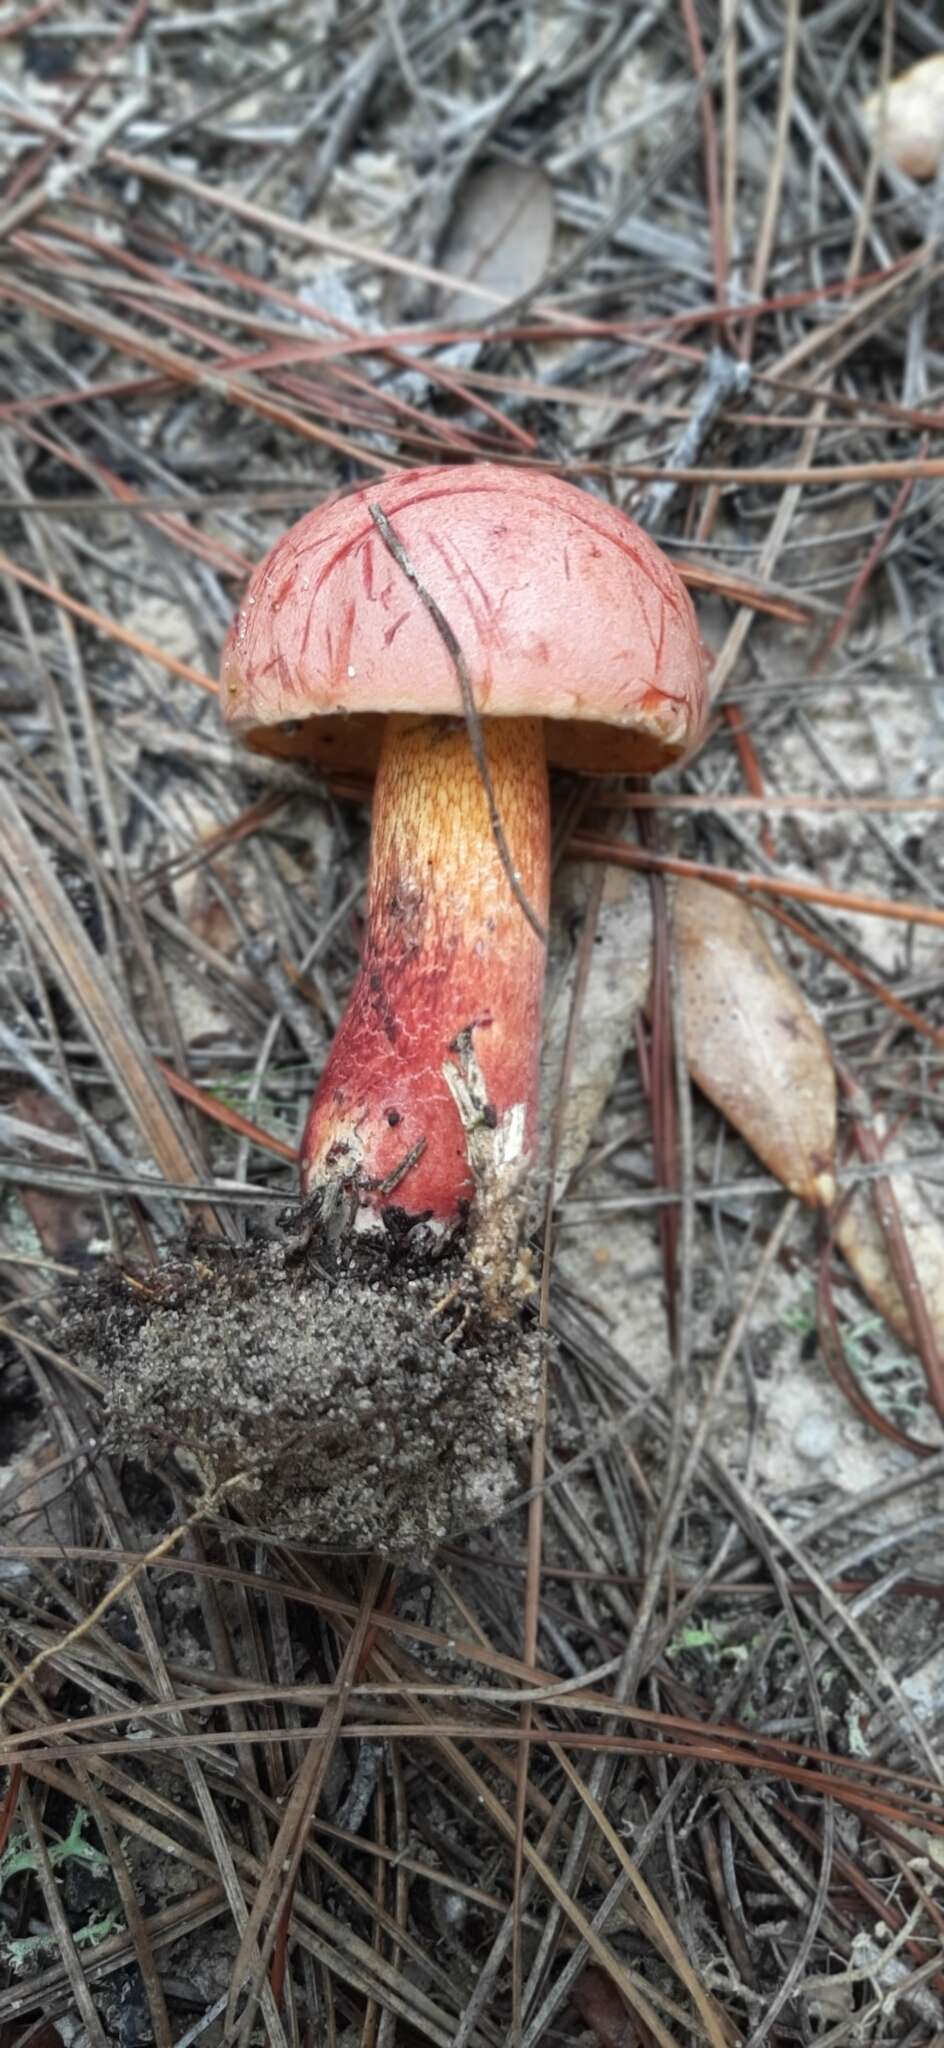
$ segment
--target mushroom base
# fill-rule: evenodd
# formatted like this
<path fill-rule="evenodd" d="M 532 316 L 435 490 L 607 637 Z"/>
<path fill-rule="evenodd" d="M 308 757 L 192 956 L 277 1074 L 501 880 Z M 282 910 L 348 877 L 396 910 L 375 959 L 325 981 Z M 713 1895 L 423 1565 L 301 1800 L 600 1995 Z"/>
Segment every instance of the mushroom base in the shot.
<path fill-rule="evenodd" d="M 488 803 L 464 721 L 406 716 L 390 718 L 375 788 L 364 960 L 310 1111 L 300 1154 L 303 1193 L 321 1195 L 325 1211 L 351 1210 L 362 1221 L 391 1208 L 447 1224 L 457 1221 L 479 1188 L 468 1113 L 461 1113 L 455 1090 L 474 1068 L 474 1119 L 502 1136 L 513 1128 L 520 1166 L 532 1156 L 535 1136 L 545 945 L 530 925 L 504 871 L 490 820 Z M 547 921 L 549 883 L 549 801 L 542 721 L 485 719 L 482 728 L 495 802 L 520 890 L 540 923 Z"/>
<path fill-rule="evenodd" d="M 70 1349 L 103 1376 L 107 1398 L 107 1443 L 118 1453 L 160 1468 L 172 1453 L 183 1454 L 202 1489 L 226 1488 L 227 1500 L 250 1524 L 272 1539 L 301 1541 L 327 1551 L 378 1550 L 391 1557 L 425 1560 L 446 1537 L 492 1519 L 527 1475 L 523 1457 L 537 1402 L 540 1336 L 515 1320 L 495 1321 L 465 1258 L 461 1235 L 430 1248 L 351 1241 L 338 1259 L 300 1211 L 278 1238 L 263 1235 L 238 1248 L 205 1241 L 140 1276 L 108 1269 L 79 1292 L 64 1324 Z"/>

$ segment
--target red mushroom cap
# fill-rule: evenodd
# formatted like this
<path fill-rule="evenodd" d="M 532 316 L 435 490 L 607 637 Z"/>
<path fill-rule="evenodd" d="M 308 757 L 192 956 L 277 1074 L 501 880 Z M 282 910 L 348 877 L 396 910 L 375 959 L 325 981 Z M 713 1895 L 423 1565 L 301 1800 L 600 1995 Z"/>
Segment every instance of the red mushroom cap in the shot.
<path fill-rule="evenodd" d="M 707 709 L 706 655 L 687 590 L 662 551 L 624 513 L 550 474 L 485 465 L 405 471 L 313 510 L 294 525 L 256 569 L 223 651 L 222 704 L 228 724 L 269 751 L 311 754 L 337 766 L 374 765 L 383 713 L 462 716 L 462 701 L 453 661 L 432 617 L 371 519 L 370 506 L 381 508 L 425 590 L 435 599 L 459 640 L 480 714 L 491 717 L 544 717 L 550 760 L 589 773 L 653 772 L 694 747 L 702 735 Z M 298 721 L 303 725 L 290 734 L 271 730 Z"/>

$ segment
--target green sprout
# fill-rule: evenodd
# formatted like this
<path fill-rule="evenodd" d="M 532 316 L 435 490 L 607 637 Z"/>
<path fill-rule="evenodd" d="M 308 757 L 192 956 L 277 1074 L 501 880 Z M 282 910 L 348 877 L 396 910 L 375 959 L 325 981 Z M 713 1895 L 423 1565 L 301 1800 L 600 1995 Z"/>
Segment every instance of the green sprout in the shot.
<path fill-rule="evenodd" d="M 90 1817 L 85 1809 L 77 1806 L 67 1836 L 48 1843 L 47 1854 L 53 1869 L 70 1860 L 82 1864 L 96 1875 L 107 1875 L 110 1869 L 108 1858 L 102 1850 L 84 1839 L 84 1831 Z M 58 1956 L 57 1937 L 50 1930 L 18 1938 L 0 1937 L 0 1956 L 18 1976 L 27 1974 L 38 1966 L 46 1955 Z M 0 1859 L 0 1894 L 12 1878 L 25 1873 L 36 1874 L 38 1866 L 37 1856 L 26 1835 L 13 1836 Z M 91 1948 L 124 1926 L 114 1910 L 101 1917 L 92 1915 L 85 1925 L 74 1930 L 73 1939 L 77 1946 Z"/>
<path fill-rule="evenodd" d="M 57 1937 L 50 1931 L 18 1938 L 8 1937 L 0 1940 L 0 1955 L 18 1977 L 30 1974 L 50 1955 L 54 1960 L 60 1955 Z M 112 1911 L 100 1918 L 92 1917 L 85 1925 L 73 1931 L 73 1941 L 78 1948 L 95 1948 L 111 1934 L 123 1931 L 124 1924 L 116 1912 Z"/>
<path fill-rule="evenodd" d="M 84 1808 L 77 1807 L 68 1835 L 49 1844 L 47 1850 L 50 1863 L 54 1869 L 61 1863 L 71 1859 L 84 1864 L 97 1874 L 106 1874 L 110 1867 L 105 1852 L 84 1840 L 84 1829 L 90 1817 Z M 37 1867 L 37 1856 L 24 1835 L 12 1837 L 7 1849 L 0 1858 L 0 1894 L 11 1878 L 24 1872 L 36 1873 Z"/>
<path fill-rule="evenodd" d="M 718 1636 L 711 1624 L 688 1623 L 682 1626 L 666 1649 L 668 1658 L 692 1650 L 704 1650 L 710 1661 L 715 1662 L 725 1659 L 734 1664 L 745 1663 L 750 1653 L 750 1645 L 741 1643 L 725 1643 Z"/>

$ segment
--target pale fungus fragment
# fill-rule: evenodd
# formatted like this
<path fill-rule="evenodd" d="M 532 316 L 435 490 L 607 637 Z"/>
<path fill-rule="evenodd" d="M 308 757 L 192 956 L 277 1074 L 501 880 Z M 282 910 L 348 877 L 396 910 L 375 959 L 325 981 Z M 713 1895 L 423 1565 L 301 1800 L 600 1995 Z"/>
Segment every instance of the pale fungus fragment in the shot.
<path fill-rule="evenodd" d="M 868 96 L 861 109 L 870 138 L 877 139 L 882 156 L 899 170 L 920 182 L 933 179 L 944 157 L 944 54 L 943 50 L 920 61 L 889 82 L 885 92 L 878 90 Z"/>

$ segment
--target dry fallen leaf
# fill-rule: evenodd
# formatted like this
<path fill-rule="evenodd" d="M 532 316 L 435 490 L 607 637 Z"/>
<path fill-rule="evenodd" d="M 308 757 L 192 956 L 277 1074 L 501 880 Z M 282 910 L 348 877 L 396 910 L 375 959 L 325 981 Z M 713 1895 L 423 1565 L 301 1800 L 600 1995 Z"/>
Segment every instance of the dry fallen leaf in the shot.
<path fill-rule="evenodd" d="M 83 1194 L 71 1195 L 52 1192 L 39 1187 L 24 1186 L 19 1191 L 19 1198 L 48 1257 L 69 1262 L 80 1261 L 101 1224 L 96 1202 Z M 41 1146 L 41 1133 L 45 1130 L 61 1135 L 74 1135 L 74 1126 L 65 1112 L 55 1101 L 35 1087 L 23 1084 L 12 1096 L 14 1114 L 24 1123 L 35 1128 L 37 1144 Z M 81 1163 L 83 1159 L 81 1139 L 76 1137 L 74 1158 Z"/>
<path fill-rule="evenodd" d="M 888 83 L 884 99 L 880 90 L 873 93 L 864 101 L 862 113 L 870 138 L 878 137 L 882 155 L 898 169 L 919 180 L 929 180 L 935 176 L 944 156 L 944 50 L 921 61 Z"/>
<path fill-rule="evenodd" d="M 687 878 L 679 882 L 673 901 L 673 926 L 684 1007 L 687 1062 L 693 1078 L 788 1189 L 813 1206 L 830 1206 L 835 1194 L 836 1080 L 827 1040 L 795 982 L 780 963 L 750 909 L 730 892 Z"/>
<path fill-rule="evenodd" d="M 498 300 L 513 300 L 539 286 L 550 259 L 554 233 L 554 194 L 551 182 L 539 167 L 511 162 L 491 163 L 473 172 L 460 186 L 455 207 L 439 251 L 439 268 L 493 292 Z M 456 325 L 480 320 L 486 305 L 479 295 L 459 292 L 447 298 L 442 315 Z"/>
<path fill-rule="evenodd" d="M 870 1186 L 861 1184 L 840 1215 L 835 1232 L 835 1239 L 866 1295 L 899 1337 L 912 1346 L 915 1340 L 911 1319 L 892 1269 Z M 901 1224 L 924 1299 L 928 1317 L 940 1347 L 944 1349 L 944 1226 L 915 1175 L 895 1174 L 894 1187 Z M 883 1155 L 890 1162 L 907 1157 L 907 1148 L 893 1142 Z"/>
<path fill-rule="evenodd" d="M 644 878 L 616 868 L 607 871 L 585 988 L 582 993 L 572 1068 L 561 1115 L 555 1174 L 554 1200 L 559 1199 L 588 1148 L 594 1128 L 612 1090 L 632 1037 L 633 1019 L 646 994 L 651 971 L 652 921 L 649 889 Z M 548 1147 L 557 1116 L 563 1063 L 579 961 L 579 928 L 586 911 L 594 876 L 592 863 L 569 863 L 563 867 L 555 886 L 542 1063 L 541 1134 Z"/>
<path fill-rule="evenodd" d="M 674 898 L 674 925 L 685 1012 L 687 1061 L 694 1079 L 770 1169 L 793 1192 L 812 1205 L 829 1207 L 834 1195 L 837 1081 L 827 1040 L 795 982 L 776 957 L 750 908 L 731 894 L 695 880 L 680 880 Z M 914 1332 L 894 1271 L 869 1186 L 865 1183 L 840 1210 L 834 1238 L 869 1299 L 903 1340 L 914 1345 Z M 944 1345 L 944 1229 L 914 1177 L 896 1176 L 895 1190 L 904 1231 L 933 1332 Z M 889 1159 L 905 1156 L 901 1148 L 890 1147 Z"/>
<path fill-rule="evenodd" d="M 687 877 L 677 883 L 673 897 L 673 931 L 684 1006 L 687 1061 L 693 1078 L 768 1168 L 795 1194 L 812 1206 L 829 1208 L 835 1196 L 837 1092 L 833 1060 L 826 1037 L 797 985 L 772 949 L 756 916 L 736 895 Z M 555 1182 L 556 1200 L 584 1156 L 630 1041 L 634 1012 L 646 998 L 651 969 L 651 915 L 648 890 L 622 871 L 613 871 L 601 908 L 565 1102 Z M 576 928 L 586 909 L 590 878 L 587 868 L 574 863 L 563 871 L 555 896 L 542 1074 L 542 1129 L 553 1125 L 577 968 Z M 867 1182 L 840 1209 L 834 1238 L 868 1298 L 903 1340 L 913 1345 L 914 1336 Z M 944 1348 L 944 1226 L 915 1177 L 896 1176 L 895 1187 L 902 1224 L 933 1331 Z M 892 1145 L 889 1160 L 905 1156 L 901 1147 Z"/>
<path fill-rule="evenodd" d="M 571 1990 L 571 2002 L 580 2018 L 602 2048 L 636 2048 L 641 2039 L 635 2020 L 627 2011 L 623 2001 L 605 1973 L 601 1969 L 589 1968 L 583 1971 Z"/>

